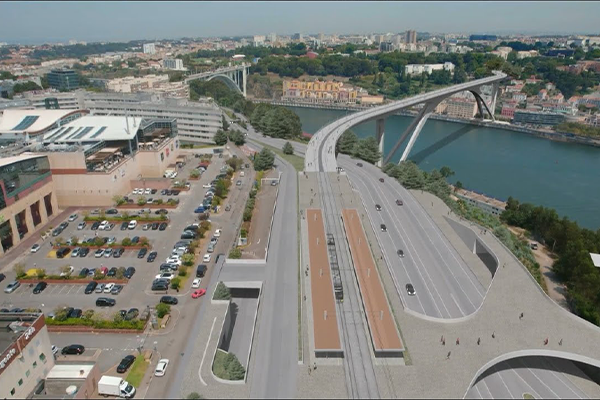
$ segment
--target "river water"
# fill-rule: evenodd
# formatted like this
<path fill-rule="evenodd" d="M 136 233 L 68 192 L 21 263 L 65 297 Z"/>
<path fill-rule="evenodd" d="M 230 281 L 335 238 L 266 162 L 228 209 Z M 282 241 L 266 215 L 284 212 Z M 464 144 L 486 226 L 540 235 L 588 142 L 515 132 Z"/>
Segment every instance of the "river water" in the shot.
<path fill-rule="evenodd" d="M 409 160 L 415 161 L 422 169 L 427 171 L 444 166 L 450 167 L 456 174 L 448 180 L 454 184 L 459 179 L 466 188 L 503 200 L 511 196 L 521 201 L 554 208 L 560 216 L 566 216 L 578 222 L 581 226 L 595 230 L 600 229 L 600 149 L 583 145 L 551 141 L 504 129 L 497 129 L 429 119 L 426 123 L 409 156 Z M 346 114 L 346 111 L 288 107 L 299 115 L 304 132 L 314 133 L 322 126 Z M 411 122 L 411 117 L 393 116 L 386 120 L 385 130 L 384 151 L 387 155 L 399 137 Z M 360 137 L 375 136 L 375 121 L 356 126 L 352 130 Z M 398 162 L 404 148 L 404 143 L 391 160 Z"/>

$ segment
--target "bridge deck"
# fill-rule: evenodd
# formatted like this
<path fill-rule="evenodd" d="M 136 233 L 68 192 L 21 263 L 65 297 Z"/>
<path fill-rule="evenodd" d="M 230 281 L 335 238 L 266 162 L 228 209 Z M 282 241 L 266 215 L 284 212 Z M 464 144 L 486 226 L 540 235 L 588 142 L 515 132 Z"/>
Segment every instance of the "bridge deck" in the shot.
<path fill-rule="evenodd" d="M 326 238 L 324 227 L 322 209 L 306 209 L 306 219 L 308 226 L 310 273 L 311 285 L 311 296 L 312 304 L 315 348 L 315 352 L 341 351 L 341 347 L 334 296 L 333 286 L 328 258 Z"/>
<path fill-rule="evenodd" d="M 404 350 L 393 316 L 390 311 L 390 307 L 386 298 L 378 271 L 373 259 L 369 244 L 362 226 L 359 215 L 356 209 L 342 209 L 342 215 L 345 229 L 353 261 L 359 284 L 361 296 L 367 318 L 372 343 L 375 352 L 398 352 Z"/>

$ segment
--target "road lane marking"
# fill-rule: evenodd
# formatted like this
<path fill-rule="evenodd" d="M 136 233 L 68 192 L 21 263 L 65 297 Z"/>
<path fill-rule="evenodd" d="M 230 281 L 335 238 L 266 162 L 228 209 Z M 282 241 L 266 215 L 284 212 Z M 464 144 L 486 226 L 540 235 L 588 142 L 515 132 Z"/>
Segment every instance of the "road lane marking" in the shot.
<path fill-rule="evenodd" d="M 212 325 L 208 340 L 206 341 L 206 345 L 198 372 L 198 375 L 201 382 L 204 386 L 208 386 L 207 384 L 202 377 L 201 371 L 208 348 L 213 331 L 216 321 L 217 317 L 215 317 Z"/>

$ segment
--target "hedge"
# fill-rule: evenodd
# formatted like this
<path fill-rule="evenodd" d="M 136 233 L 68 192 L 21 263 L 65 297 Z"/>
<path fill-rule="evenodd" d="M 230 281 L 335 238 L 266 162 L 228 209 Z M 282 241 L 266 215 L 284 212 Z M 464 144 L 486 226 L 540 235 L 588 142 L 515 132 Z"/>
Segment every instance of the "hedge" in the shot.
<path fill-rule="evenodd" d="M 69 318 L 63 321 L 57 321 L 57 320 L 49 318 L 45 320 L 47 325 L 62 326 L 87 326 L 99 329 L 128 329 L 143 330 L 145 329 L 146 321 L 138 320 L 124 321 L 104 320 L 100 320 L 77 318 Z"/>

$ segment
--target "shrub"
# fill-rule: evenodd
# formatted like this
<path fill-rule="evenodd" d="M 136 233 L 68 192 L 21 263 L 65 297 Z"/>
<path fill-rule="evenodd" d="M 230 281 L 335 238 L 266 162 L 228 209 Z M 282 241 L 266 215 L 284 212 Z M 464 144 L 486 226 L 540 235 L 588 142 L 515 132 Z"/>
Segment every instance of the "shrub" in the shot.
<path fill-rule="evenodd" d="M 147 237 L 142 236 L 141 238 L 140 236 L 140 240 L 139 243 L 143 246 L 147 246 L 149 245 L 149 241 Z"/>
<path fill-rule="evenodd" d="M 180 277 L 185 277 L 187 274 L 187 268 L 181 268 L 180 270 L 179 268 L 178 275 Z"/>
<path fill-rule="evenodd" d="M 161 205 L 162 205 L 164 201 L 162 200 L 164 199 L 157 199 L 156 202 L 156 204 Z"/>
<path fill-rule="evenodd" d="M 123 279 L 124 277 L 124 273 L 126 272 L 126 268 L 122 266 L 119 266 L 116 272 L 115 278 L 118 279 Z"/>
<path fill-rule="evenodd" d="M 69 265 L 65 265 L 60 268 L 61 273 L 65 275 L 70 275 L 69 270 L 70 272 L 70 267 Z"/>
<path fill-rule="evenodd" d="M 223 379 L 230 380 L 242 380 L 245 375 L 245 370 L 235 355 L 231 353 L 227 353 L 219 349 L 216 354 L 213 365 L 213 371 L 215 375 Z"/>
<path fill-rule="evenodd" d="M 214 300 L 227 300 L 231 299 L 231 293 L 229 288 L 221 281 L 220 281 L 216 287 L 215 290 L 213 297 Z"/>
<path fill-rule="evenodd" d="M 37 268 L 39 269 L 36 269 L 36 277 L 41 280 L 42 279 L 46 276 L 46 272 L 45 269 L 41 268 Z"/>
<path fill-rule="evenodd" d="M 247 236 L 247 230 L 243 228 L 240 231 L 240 235 L 242 238 L 246 238 Z"/>
<path fill-rule="evenodd" d="M 166 314 L 170 313 L 171 307 L 169 304 L 161 303 L 159 303 L 155 308 L 157 313 L 157 317 L 159 318 L 163 318 Z"/>
<path fill-rule="evenodd" d="M 191 171 L 189 175 L 191 179 L 192 178 L 198 178 L 200 176 L 200 172 L 197 170 L 195 169 Z"/>
<path fill-rule="evenodd" d="M 147 200 L 145 196 L 139 196 L 137 200 L 137 204 L 141 206 L 146 204 L 147 202 Z"/>
<path fill-rule="evenodd" d="M 182 262 L 182 264 L 186 266 L 192 266 L 195 260 L 195 256 L 193 254 L 189 254 L 189 253 L 187 254 L 183 254 L 182 258 L 181 256 Z"/>
<path fill-rule="evenodd" d="M 104 244 L 104 242 L 102 238 L 98 237 L 97 236 L 94 240 L 93 244 L 96 246 L 103 246 Z"/>
<path fill-rule="evenodd" d="M 290 142 L 286 142 L 283 147 L 282 150 L 284 154 L 288 155 L 292 155 L 294 152 L 293 146 L 292 146 Z"/>
<path fill-rule="evenodd" d="M 20 278 L 26 275 L 25 266 L 23 263 L 18 263 L 14 265 L 13 270 L 18 278 Z"/>
<path fill-rule="evenodd" d="M 127 237 L 123 239 L 121 243 L 124 246 L 131 246 L 132 242 L 131 243 L 131 238 Z"/>
<path fill-rule="evenodd" d="M 79 238 L 77 236 L 73 235 L 70 239 L 71 241 L 71 245 L 72 245 L 76 246 L 79 242 Z"/>
<path fill-rule="evenodd" d="M 54 309 L 55 318 L 54 316 L 54 319 L 56 321 L 64 321 L 67 319 L 68 313 L 67 315 L 67 310 L 63 307 L 60 306 Z"/>
<path fill-rule="evenodd" d="M 126 201 L 123 197 L 123 196 L 118 195 L 114 195 L 112 199 L 115 205 L 118 206 L 122 205 L 126 203 Z"/>
<path fill-rule="evenodd" d="M 188 394 L 186 398 L 186 399 L 195 400 L 199 399 L 203 399 L 203 396 L 196 392 L 191 392 L 193 393 Z"/>
<path fill-rule="evenodd" d="M 94 280 L 98 280 L 103 279 L 105 278 L 104 274 L 98 269 L 97 269 L 94 274 Z"/>
<path fill-rule="evenodd" d="M 93 316 L 95 312 L 93 312 L 95 311 L 90 309 L 83 312 L 82 317 L 84 319 L 92 319 Z"/>
<path fill-rule="evenodd" d="M 179 277 L 176 277 L 171 280 L 171 288 L 176 290 L 180 288 L 181 280 Z"/>
<path fill-rule="evenodd" d="M 66 243 L 65 239 L 59 236 L 59 237 L 56 238 L 54 242 L 58 245 L 62 245 Z"/>
<path fill-rule="evenodd" d="M 236 247 L 230 251 L 228 257 L 228 258 L 233 259 L 240 259 L 242 255 L 241 250 L 237 247 Z"/>

